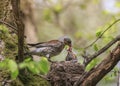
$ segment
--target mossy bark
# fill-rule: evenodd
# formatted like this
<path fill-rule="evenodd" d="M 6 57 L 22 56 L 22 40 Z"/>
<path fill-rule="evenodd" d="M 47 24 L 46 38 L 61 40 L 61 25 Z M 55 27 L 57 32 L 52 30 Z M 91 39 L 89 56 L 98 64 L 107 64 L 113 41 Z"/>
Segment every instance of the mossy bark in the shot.
<path fill-rule="evenodd" d="M 16 34 L 15 32 L 14 34 L 14 29 L 7 27 L 5 27 L 2 23 L 0 26 L 0 62 L 7 58 L 15 60 L 15 59 L 18 54 L 18 38 Z M 7 70 L 0 69 L 0 86 L 3 86 L 3 84 L 7 84 L 5 85 L 9 84 L 9 86 L 50 86 L 49 82 L 39 76 L 36 76 L 31 73 L 28 72 L 28 71 L 25 73 L 20 74 L 22 73 L 20 73 L 16 80 L 11 81 L 10 72 Z M 11 25 L 16 26 L 14 22 L 14 16 L 12 12 L 11 0 L 1 0 L 0 3 L 0 20 L 4 21 L 10 24 Z"/>
<path fill-rule="evenodd" d="M 8 58 L 15 60 L 15 58 L 17 54 L 18 49 L 17 46 L 17 35 L 15 34 L 10 33 L 10 32 L 5 26 L 1 25 L 0 28 L 0 41 L 3 42 L 4 45 L 1 46 L 5 47 L 1 50 L 0 55 L 4 56 L 3 57 L 3 59 Z M 6 84 L 9 84 L 11 86 L 50 86 L 48 82 L 44 79 L 38 76 L 32 75 L 34 74 L 27 72 L 29 73 L 24 73 L 19 75 L 19 77 L 15 80 L 9 83 Z M 2 83 L 4 83 L 6 79 L 6 83 L 8 81 L 10 80 L 10 75 L 9 71 L 5 70 L 0 70 L 0 82 L 1 80 L 0 86 L 2 86 Z"/>

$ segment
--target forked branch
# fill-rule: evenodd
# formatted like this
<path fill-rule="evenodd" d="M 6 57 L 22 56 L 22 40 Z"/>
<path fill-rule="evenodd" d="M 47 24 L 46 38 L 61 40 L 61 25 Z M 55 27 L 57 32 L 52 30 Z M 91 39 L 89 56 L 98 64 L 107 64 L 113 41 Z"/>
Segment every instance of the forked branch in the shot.
<path fill-rule="evenodd" d="M 120 35 L 119 35 L 107 44 L 101 49 L 93 54 L 94 55 L 89 56 L 84 64 L 86 66 L 94 59 L 98 56 L 104 52 L 114 44 L 118 41 L 120 40 Z"/>
<path fill-rule="evenodd" d="M 113 69 L 120 60 L 120 43 L 116 46 L 115 50 L 114 48 L 113 50 L 107 57 L 102 60 L 100 64 L 93 68 L 89 71 L 88 72 L 83 74 L 82 77 L 79 78 L 74 85 L 75 86 L 96 86 L 97 83 L 109 72 Z"/>

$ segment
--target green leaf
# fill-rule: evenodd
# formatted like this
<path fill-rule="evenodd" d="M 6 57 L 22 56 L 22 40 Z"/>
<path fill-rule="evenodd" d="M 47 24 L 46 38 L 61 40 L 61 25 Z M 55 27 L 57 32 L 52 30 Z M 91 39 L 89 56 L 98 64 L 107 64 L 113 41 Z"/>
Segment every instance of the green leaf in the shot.
<path fill-rule="evenodd" d="M 40 69 L 43 74 L 47 74 L 49 70 L 50 69 L 49 64 L 46 58 L 41 58 L 40 62 L 39 63 Z"/>
<path fill-rule="evenodd" d="M 100 29 L 99 28 L 96 32 L 96 37 L 100 37 L 101 33 L 102 35 L 102 30 Z"/>
<path fill-rule="evenodd" d="M 55 12 L 60 13 L 62 10 L 62 5 L 58 3 L 58 5 L 57 3 L 54 7 Z"/>
<path fill-rule="evenodd" d="M 97 44 L 94 44 L 94 50 L 97 51 L 98 51 L 98 47 Z"/>
<path fill-rule="evenodd" d="M 35 64 L 37 62 L 32 61 L 28 63 L 27 62 L 27 67 L 32 73 L 36 74 L 40 73 L 40 70 L 37 68 Z"/>
<path fill-rule="evenodd" d="M 16 79 L 17 75 L 18 77 L 19 72 L 20 71 L 16 70 L 12 72 L 11 73 L 11 77 L 12 79 Z"/>
<path fill-rule="evenodd" d="M 8 63 L 8 69 L 11 73 L 11 78 L 14 79 L 18 76 L 19 72 L 18 73 L 18 68 L 16 62 L 12 60 L 9 60 Z"/>
<path fill-rule="evenodd" d="M 31 60 L 31 58 L 28 58 L 23 61 L 25 62 L 30 62 Z"/>
<path fill-rule="evenodd" d="M 88 71 L 95 66 L 96 66 L 96 64 L 101 60 L 98 58 L 96 58 L 90 62 L 86 68 L 86 71 Z"/>
<path fill-rule="evenodd" d="M 0 31 L 2 31 L 4 33 L 8 33 L 9 32 L 6 26 L 2 25 L 0 25 Z"/>
<path fill-rule="evenodd" d="M 19 64 L 19 68 L 22 69 L 28 66 L 25 64 L 27 63 L 23 62 Z"/>

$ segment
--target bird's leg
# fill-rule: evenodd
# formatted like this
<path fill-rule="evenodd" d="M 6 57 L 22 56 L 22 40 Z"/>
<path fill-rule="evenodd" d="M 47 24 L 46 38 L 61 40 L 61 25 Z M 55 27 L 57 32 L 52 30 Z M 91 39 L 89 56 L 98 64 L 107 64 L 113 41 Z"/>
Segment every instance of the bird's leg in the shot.
<path fill-rule="evenodd" d="M 49 58 L 48 57 L 48 61 L 52 63 L 56 63 L 58 61 L 53 61 Z"/>
<path fill-rule="evenodd" d="M 54 61 L 53 61 L 49 58 L 48 57 L 48 61 L 52 63 L 54 63 Z"/>
<path fill-rule="evenodd" d="M 50 59 L 50 55 L 48 53 L 46 56 L 49 62 L 54 63 L 57 61 L 53 61 Z"/>

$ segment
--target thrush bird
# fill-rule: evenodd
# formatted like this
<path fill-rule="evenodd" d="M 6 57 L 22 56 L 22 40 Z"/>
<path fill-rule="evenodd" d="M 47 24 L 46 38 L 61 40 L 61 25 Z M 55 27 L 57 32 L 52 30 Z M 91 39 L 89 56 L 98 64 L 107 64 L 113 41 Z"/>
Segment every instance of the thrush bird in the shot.
<path fill-rule="evenodd" d="M 70 61 L 77 62 L 77 58 L 75 54 L 72 52 L 72 48 L 70 48 L 66 51 L 68 51 L 68 53 L 66 57 L 66 61 Z"/>
<path fill-rule="evenodd" d="M 34 44 L 28 44 L 28 45 L 36 48 L 36 49 L 25 54 L 27 54 L 34 55 L 47 57 L 48 59 L 48 61 L 52 62 L 50 59 L 50 58 L 59 54 L 60 54 L 63 49 L 64 49 L 65 45 L 69 45 L 67 46 L 72 47 L 71 40 L 71 39 L 65 36 L 57 40 L 53 40 L 45 42 L 38 43 Z"/>

